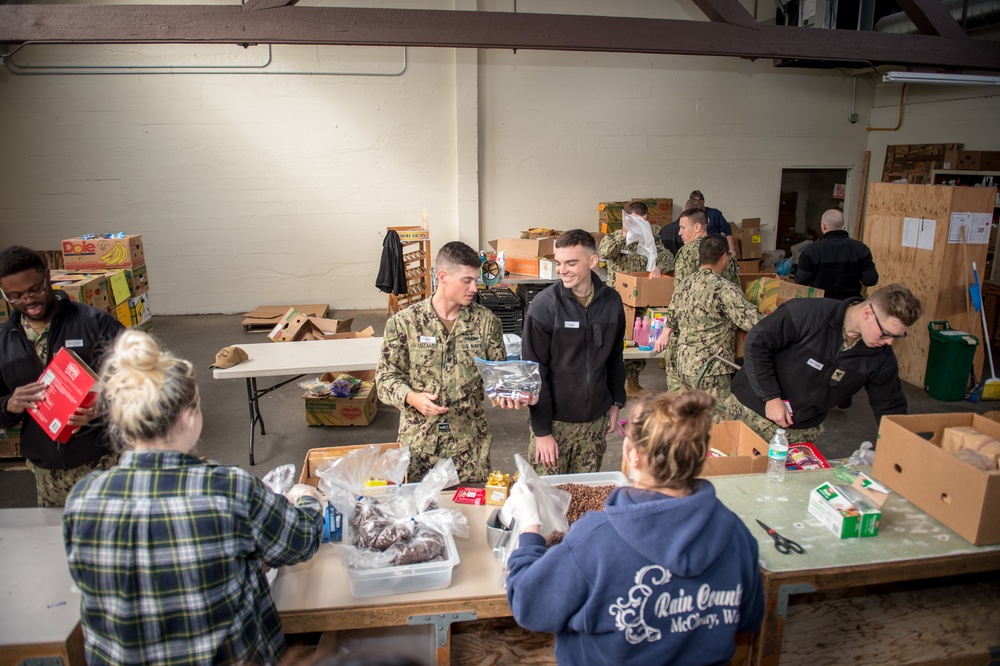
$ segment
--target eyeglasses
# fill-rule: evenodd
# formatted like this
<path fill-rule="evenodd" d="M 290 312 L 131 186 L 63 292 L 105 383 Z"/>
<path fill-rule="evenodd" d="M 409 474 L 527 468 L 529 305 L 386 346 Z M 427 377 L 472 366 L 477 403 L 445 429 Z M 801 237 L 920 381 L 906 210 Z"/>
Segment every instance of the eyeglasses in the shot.
<path fill-rule="evenodd" d="M 880 330 L 881 334 L 881 339 L 899 339 L 907 337 L 907 331 L 900 334 L 896 334 L 888 333 L 881 324 L 878 318 L 873 306 L 869 305 L 869 307 Z"/>
<path fill-rule="evenodd" d="M 43 296 L 46 292 L 48 284 L 48 279 L 46 278 L 40 286 L 22 293 L 18 296 L 13 298 L 7 295 L 7 293 L 0 290 L 0 293 L 6 301 L 12 304 L 19 304 L 38 297 Z"/>

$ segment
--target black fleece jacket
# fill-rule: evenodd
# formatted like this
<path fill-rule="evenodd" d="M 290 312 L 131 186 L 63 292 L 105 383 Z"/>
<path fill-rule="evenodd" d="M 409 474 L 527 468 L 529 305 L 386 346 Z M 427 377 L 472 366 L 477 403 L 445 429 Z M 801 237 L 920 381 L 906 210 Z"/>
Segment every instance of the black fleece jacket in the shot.
<path fill-rule="evenodd" d="M 21 454 L 39 467 L 45 469 L 69 469 L 90 462 L 110 452 L 103 421 L 98 419 L 83 427 L 64 445 L 53 441 L 28 413 L 12 414 L 5 410 L 11 395 L 17 387 L 37 381 L 52 358 L 61 348 L 66 347 L 76 353 L 89 367 L 98 373 L 104 353 L 110 349 L 115 339 L 124 329 L 121 323 L 106 312 L 69 300 L 63 293 L 56 291 L 56 311 L 51 323 L 45 364 L 40 363 L 22 328 L 20 313 L 14 313 L 0 328 L 0 427 L 12 427 L 22 423 Z"/>
<path fill-rule="evenodd" d="M 841 301 L 819 298 L 790 300 L 762 320 L 747 334 L 744 345 L 744 365 L 732 381 L 732 392 L 743 405 L 766 417 L 765 401 L 777 397 L 790 401 L 793 412 L 793 428 L 807 428 L 821 424 L 830 409 L 846 401 L 862 388 L 866 389 L 877 423 L 885 414 L 906 414 L 907 405 L 898 374 L 897 360 L 890 345 L 871 349 L 860 340 L 850 349 L 841 351 L 843 339 L 842 331 L 848 307 L 862 301 L 858 298 Z"/>
<path fill-rule="evenodd" d="M 601 418 L 615 402 L 625 403 L 623 347 L 625 332 L 625 319 L 621 296 L 591 272 L 595 293 L 586 311 L 578 302 L 571 291 L 558 282 L 547 287 L 533 299 L 525 316 L 522 339 L 522 358 L 539 362 L 541 368 L 542 388 L 538 403 L 530 407 L 531 426 L 536 437 L 551 435 L 552 420 L 573 423 L 585 423 Z"/>
<path fill-rule="evenodd" d="M 849 234 L 843 230 L 835 230 L 826 233 L 822 240 L 811 244 L 804 249 L 800 255 L 795 274 L 796 283 L 824 289 L 826 297 L 841 300 L 852 297 L 861 297 L 861 284 L 871 287 L 877 284 L 879 278 L 870 250 L 864 243 L 850 238 Z"/>

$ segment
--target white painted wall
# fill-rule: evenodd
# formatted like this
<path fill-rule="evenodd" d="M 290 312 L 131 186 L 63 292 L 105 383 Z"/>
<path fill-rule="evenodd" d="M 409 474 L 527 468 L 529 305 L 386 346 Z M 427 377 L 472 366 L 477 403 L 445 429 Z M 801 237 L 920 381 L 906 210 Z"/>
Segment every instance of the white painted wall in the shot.
<path fill-rule="evenodd" d="M 1000 97 L 995 88 L 912 84 L 906 87 L 904 99 L 902 125 L 898 131 L 878 131 L 869 133 L 868 148 L 871 152 L 870 182 L 880 182 L 887 145 L 926 143 L 962 143 L 965 150 L 1000 150 Z M 873 127 L 895 128 L 899 120 L 901 84 L 885 84 L 878 82 L 870 114 L 870 122 Z M 866 82 L 864 88 L 871 89 L 873 84 Z M 863 87 L 859 79 L 859 90 Z"/>
<path fill-rule="evenodd" d="M 385 296 L 374 288 L 383 227 L 418 223 L 426 206 L 436 244 L 457 238 L 476 244 L 532 226 L 596 228 L 598 201 L 669 195 L 680 206 L 694 187 L 731 218 L 762 217 L 766 245 L 772 242 L 782 167 L 859 167 L 865 148 L 876 139 L 863 132 L 875 94 L 872 85 L 859 86 L 859 124 L 850 125 L 851 80 L 836 73 L 774 69 L 770 62 L 644 55 L 408 49 L 408 68 L 400 77 L 231 75 L 15 76 L 0 70 L 0 242 L 55 249 L 61 239 L 90 231 L 127 230 L 144 234 L 154 313 L 240 312 L 259 304 L 322 301 L 340 309 L 385 307 Z M 401 49 L 274 48 L 276 69 L 393 72 L 400 66 Z M 690 1 L 624 0 L 615 9 L 621 15 L 702 19 Z M 995 125 L 996 101 L 948 102 L 956 127 Z M 133 47 L 100 48 L 94 62 L 130 62 L 139 57 Z M 254 54 L 211 51 L 193 60 L 199 64 L 240 63 Z M 520 0 L 518 11 L 567 11 L 566 3 Z M 575 12 L 607 12 L 607 3 L 582 0 Z M 424 5 L 471 7 L 476 0 L 431 0 Z M 908 137 L 905 142 L 964 141 L 923 135 Z M 510 10 L 510 2 L 479 1 L 480 8 Z M 857 199 L 849 190 L 848 215 Z M 880 92 L 873 118 L 885 102 Z"/>

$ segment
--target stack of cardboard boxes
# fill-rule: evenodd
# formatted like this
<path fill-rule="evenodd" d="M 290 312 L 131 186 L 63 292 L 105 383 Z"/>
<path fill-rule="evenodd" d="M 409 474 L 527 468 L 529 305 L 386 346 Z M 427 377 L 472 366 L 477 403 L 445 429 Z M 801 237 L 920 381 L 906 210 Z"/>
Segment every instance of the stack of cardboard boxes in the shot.
<path fill-rule="evenodd" d="M 600 233 L 607 234 L 622 228 L 622 214 L 625 207 L 636 201 L 644 203 L 648 209 L 648 219 L 650 223 L 662 227 L 673 221 L 672 198 L 654 197 L 652 198 L 638 198 L 627 201 L 603 202 L 598 204 L 598 222 Z"/>
<path fill-rule="evenodd" d="M 97 235 L 63 240 L 62 247 L 64 270 L 51 270 L 53 287 L 64 291 L 72 299 L 107 311 L 118 318 L 125 326 L 139 328 L 148 332 L 152 330 L 152 312 L 149 305 L 149 285 L 141 234 L 125 234 L 115 237 Z"/>

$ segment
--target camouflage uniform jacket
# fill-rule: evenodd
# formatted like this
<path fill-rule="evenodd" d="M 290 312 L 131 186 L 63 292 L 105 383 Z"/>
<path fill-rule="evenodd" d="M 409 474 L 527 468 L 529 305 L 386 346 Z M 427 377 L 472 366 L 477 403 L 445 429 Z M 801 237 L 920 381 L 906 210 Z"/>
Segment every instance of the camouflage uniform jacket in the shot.
<path fill-rule="evenodd" d="M 627 244 L 624 230 L 619 229 L 605 236 L 600 243 L 599 253 L 600 258 L 606 262 L 607 274 L 606 284 L 610 287 L 615 287 L 615 277 L 617 272 L 647 272 L 647 258 L 638 251 L 638 242 Z M 663 245 L 659 235 L 660 229 L 657 225 L 650 225 L 657 249 L 656 266 L 664 273 L 674 270 L 674 257 Z"/>
<path fill-rule="evenodd" d="M 699 271 L 701 264 L 699 254 L 701 242 L 707 236 L 702 236 L 694 241 L 684 244 L 678 251 L 674 267 L 674 274 L 675 280 L 679 281 Z M 722 277 L 730 281 L 742 291 L 739 279 L 739 272 L 736 258 L 730 252 L 730 263 L 722 273 Z"/>
<path fill-rule="evenodd" d="M 429 298 L 398 313 L 387 321 L 376 376 L 378 398 L 400 410 L 399 441 L 412 449 L 431 450 L 462 450 L 472 446 L 491 445 L 491 436 L 484 418 L 484 392 L 482 380 L 474 362 L 475 357 L 491 360 L 506 360 L 500 320 L 487 309 L 475 303 L 462 307 L 450 335 L 433 309 Z M 425 416 L 404 401 L 410 391 L 438 394 L 437 404 L 449 408 L 449 412 L 439 416 Z"/>
<path fill-rule="evenodd" d="M 678 331 L 677 367 L 680 374 L 689 377 L 697 376 L 712 355 L 717 354 L 730 361 L 734 360 L 734 330 L 739 329 L 748 331 L 762 318 L 756 309 L 732 283 L 715 273 L 709 268 L 701 268 L 698 272 L 684 279 L 677 287 L 667 312 L 667 325 Z M 706 374 L 710 376 L 730 373 L 730 367 L 715 361 Z"/>

